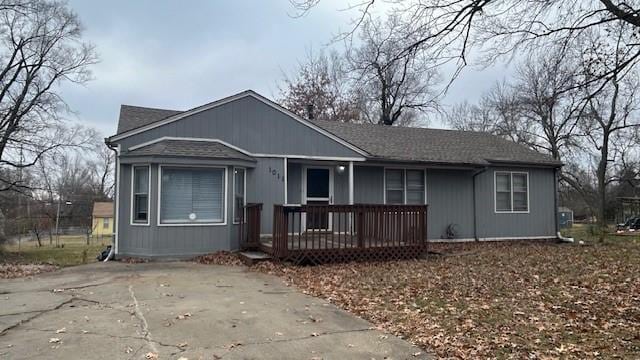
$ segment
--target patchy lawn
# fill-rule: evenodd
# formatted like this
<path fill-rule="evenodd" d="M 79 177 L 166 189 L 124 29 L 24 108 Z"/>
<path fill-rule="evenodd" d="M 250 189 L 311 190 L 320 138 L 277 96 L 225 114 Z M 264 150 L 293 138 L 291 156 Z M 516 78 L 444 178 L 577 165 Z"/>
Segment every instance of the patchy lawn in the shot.
<path fill-rule="evenodd" d="M 97 255 L 101 251 L 110 243 L 110 239 L 106 238 L 102 240 L 92 240 L 90 245 L 86 245 L 86 238 L 82 236 L 60 236 L 60 242 L 65 247 L 57 247 L 49 244 L 48 240 L 43 240 L 43 247 L 38 247 L 35 241 L 24 242 L 19 245 L 15 244 L 10 245 L 0 248 L 0 278 L 9 278 L 34 275 L 43 272 L 55 270 L 59 267 L 70 266 L 94 262 Z"/>
<path fill-rule="evenodd" d="M 431 256 L 425 260 L 327 265 L 311 267 L 297 267 L 264 263 L 257 266 L 258 270 L 278 274 L 307 293 L 325 298 L 391 332 L 404 337 L 441 356 L 465 358 L 555 358 L 559 357 L 580 358 L 609 357 L 636 358 L 640 355 L 640 238 L 612 238 L 604 244 L 572 245 L 568 244 L 521 242 L 437 245 L 432 248 L 446 254 Z"/>

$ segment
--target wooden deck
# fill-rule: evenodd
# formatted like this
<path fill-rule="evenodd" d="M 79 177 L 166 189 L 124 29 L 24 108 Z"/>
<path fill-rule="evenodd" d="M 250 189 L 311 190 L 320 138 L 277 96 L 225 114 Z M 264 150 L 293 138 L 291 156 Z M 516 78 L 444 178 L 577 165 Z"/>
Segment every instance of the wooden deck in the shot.
<path fill-rule="evenodd" d="M 242 222 L 249 228 L 244 233 L 253 235 L 248 237 L 246 243 L 248 248 L 258 248 L 278 259 L 300 263 L 322 263 L 342 261 L 399 259 L 418 257 L 427 250 L 426 226 L 427 205 L 308 205 L 288 206 L 274 205 L 273 232 L 271 237 L 259 238 L 259 232 L 251 228 L 251 224 L 259 224 L 259 206 L 253 204 L 247 215 L 247 221 Z"/>
<path fill-rule="evenodd" d="M 343 238 L 338 233 L 330 234 L 313 234 L 309 233 L 297 234 L 290 234 L 288 238 L 288 250 L 302 250 L 356 248 L 360 246 L 358 244 L 353 242 L 353 238 Z M 363 247 L 380 247 L 389 246 L 391 242 L 378 239 L 365 239 Z M 269 248 L 273 248 L 273 237 L 262 237 L 260 241 L 261 246 Z M 400 246 L 409 245 L 402 241 L 398 241 L 392 246 Z"/>

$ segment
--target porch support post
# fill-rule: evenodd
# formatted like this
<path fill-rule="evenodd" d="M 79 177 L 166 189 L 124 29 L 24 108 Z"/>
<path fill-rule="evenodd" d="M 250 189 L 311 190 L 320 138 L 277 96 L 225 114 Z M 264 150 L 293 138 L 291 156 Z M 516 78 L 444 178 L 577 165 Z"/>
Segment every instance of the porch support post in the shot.
<path fill-rule="evenodd" d="M 284 178 L 284 204 L 288 204 L 288 159 L 285 157 L 283 162 L 284 166 L 283 174 Z"/>
<path fill-rule="evenodd" d="M 354 170 L 353 161 L 350 161 L 349 164 L 348 180 L 349 196 L 349 203 L 350 205 L 354 204 Z"/>

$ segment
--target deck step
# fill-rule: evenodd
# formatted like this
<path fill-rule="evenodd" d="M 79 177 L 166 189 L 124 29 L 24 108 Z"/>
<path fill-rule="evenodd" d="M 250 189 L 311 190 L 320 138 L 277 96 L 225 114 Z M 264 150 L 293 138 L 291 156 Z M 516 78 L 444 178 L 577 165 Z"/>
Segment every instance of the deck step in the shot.
<path fill-rule="evenodd" d="M 239 253 L 241 259 L 246 265 L 250 266 L 256 263 L 272 259 L 271 255 L 265 253 L 260 251 L 243 251 Z"/>

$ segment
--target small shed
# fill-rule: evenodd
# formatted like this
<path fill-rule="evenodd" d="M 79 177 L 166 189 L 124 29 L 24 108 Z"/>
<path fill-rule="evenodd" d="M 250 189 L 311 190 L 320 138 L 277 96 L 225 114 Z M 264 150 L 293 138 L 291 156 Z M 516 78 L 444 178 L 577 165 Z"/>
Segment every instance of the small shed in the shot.
<path fill-rule="evenodd" d="M 574 221 L 574 217 L 573 210 L 570 209 L 566 207 L 559 207 L 558 210 L 558 221 L 560 228 L 568 228 L 572 227 Z"/>
<path fill-rule="evenodd" d="M 93 207 L 92 218 L 92 236 L 110 236 L 113 234 L 114 204 L 113 202 L 95 202 Z"/>
<path fill-rule="evenodd" d="M 618 197 L 619 209 L 617 216 L 617 223 L 623 223 L 631 218 L 640 216 L 640 197 L 635 196 L 633 197 Z"/>

